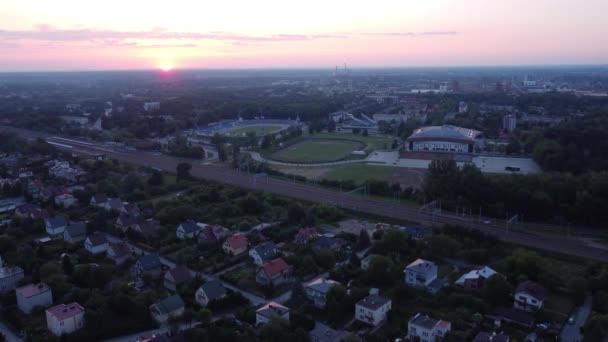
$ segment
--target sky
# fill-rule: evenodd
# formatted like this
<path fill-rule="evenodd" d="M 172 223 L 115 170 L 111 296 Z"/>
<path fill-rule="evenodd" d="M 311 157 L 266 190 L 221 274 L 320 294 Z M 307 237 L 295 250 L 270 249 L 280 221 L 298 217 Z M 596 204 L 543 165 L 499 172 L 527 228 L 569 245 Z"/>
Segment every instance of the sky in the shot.
<path fill-rule="evenodd" d="M 377 0 L 373 1 L 319 0 L 294 1 L 286 0 L 173 0 L 169 1 L 147 0 L 3 0 L 0 9 L 0 71 L 93 70 L 242 68 L 328 68 L 345 63 L 352 67 L 479 66 L 509 65 L 608 64 L 608 0 Z"/>

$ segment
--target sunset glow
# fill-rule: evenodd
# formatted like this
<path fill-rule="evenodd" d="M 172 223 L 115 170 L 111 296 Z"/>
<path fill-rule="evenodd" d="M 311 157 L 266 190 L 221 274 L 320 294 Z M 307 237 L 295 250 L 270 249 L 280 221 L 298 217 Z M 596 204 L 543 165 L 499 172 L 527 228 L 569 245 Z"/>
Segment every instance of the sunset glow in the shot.
<path fill-rule="evenodd" d="M 173 69 L 173 65 L 169 63 L 163 63 L 162 65 L 161 63 L 160 69 L 164 72 L 168 72 L 172 70 Z"/>
<path fill-rule="evenodd" d="M 5 0 L 0 11 L 0 71 L 22 70 L 154 69 L 159 67 L 158 58 L 171 58 L 171 64 L 186 68 L 258 68 L 319 67 L 328 68 L 345 63 L 353 67 L 382 66 L 400 66 L 564 64 L 608 64 L 608 44 L 603 43 L 608 33 L 608 26 L 603 18 L 608 11 L 608 1 L 602 0 L 515 0 L 489 3 L 483 0 L 377 1 L 373 4 L 339 0 L 329 1 L 312 0 L 298 5 L 276 0 L 270 0 L 260 3 L 241 0 L 206 2 L 190 0 L 175 0 L 171 6 L 143 5 L 139 2 L 59 0 L 50 2 L 29 0 Z M 122 9 L 117 15 L 115 8 Z"/>

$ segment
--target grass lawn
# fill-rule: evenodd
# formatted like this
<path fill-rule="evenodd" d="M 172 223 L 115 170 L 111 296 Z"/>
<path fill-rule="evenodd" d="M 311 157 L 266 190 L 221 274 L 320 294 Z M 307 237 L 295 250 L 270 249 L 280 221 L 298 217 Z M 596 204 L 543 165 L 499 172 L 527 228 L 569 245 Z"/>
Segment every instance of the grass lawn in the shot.
<path fill-rule="evenodd" d="M 552 292 L 545 301 L 544 304 L 544 309 L 547 311 L 557 312 L 563 314 L 562 319 L 565 319 L 575 307 L 575 305 L 572 299 L 566 295 L 557 294 Z"/>
<path fill-rule="evenodd" d="M 362 183 L 369 179 L 386 180 L 392 172 L 398 168 L 392 167 L 382 166 L 360 163 L 355 163 L 351 164 L 348 164 L 337 166 L 326 172 L 323 178 L 330 180 L 342 181 L 347 180 L 351 180 L 357 183 Z"/>
<path fill-rule="evenodd" d="M 333 133 L 323 132 L 308 136 L 315 139 L 325 138 L 349 139 L 361 141 L 367 144 L 365 151 L 368 152 L 379 149 L 390 148 L 393 142 L 393 138 L 389 137 L 375 136 L 369 135 L 365 137 L 361 134 L 356 135 L 351 133 Z"/>
<path fill-rule="evenodd" d="M 257 136 L 261 136 L 269 134 L 277 131 L 283 128 L 279 125 L 256 125 L 254 126 L 247 126 L 232 130 L 225 133 L 228 136 L 245 136 L 247 133 L 252 132 L 256 134 Z"/>
<path fill-rule="evenodd" d="M 358 143 L 354 141 L 344 140 L 318 139 L 308 139 L 294 144 L 272 154 L 272 158 L 278 160 L 288 162 L 300 162 L 304 163 L 327 162 L 339 160 L 348 157 L 351 152 L 361 147 L 364 143 Z"/>

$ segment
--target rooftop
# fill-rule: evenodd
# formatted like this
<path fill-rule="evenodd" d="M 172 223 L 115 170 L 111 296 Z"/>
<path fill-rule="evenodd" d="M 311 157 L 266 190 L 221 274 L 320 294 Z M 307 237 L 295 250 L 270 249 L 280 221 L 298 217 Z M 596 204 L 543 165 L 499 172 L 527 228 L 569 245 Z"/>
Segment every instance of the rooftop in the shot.
<path fill-rule="evenodd" d="M 520 292 L 525 293 L 536 298 L 543 301 L 546 295 L 546 291 L 545 288 L 541 286 L 541 285 L 533 281 L 528 280 L 523 282 L 518 285 L 515 291 L 515 293 L 519 293 Z"/>
<path fill-rule="evenodd" d="M 56 318 L 57 320 L 61 321 L 73 316 L 85 312 L 84 308 L 80 305 L 75 302 L 70 304 L 61 304 L 46 310 L 50 314 Z"/>
<path fill-rule="evenodd" d="M 441 321 L 420 313 L 418 313 L 409 321 L 409 325 L 410 324 L 416 325 L 425 329 L 431 329 L 441 322 Z"/>
<path fill-rule="evenodd" d="M 426 139 L 443 139 L 462 140 L 472 142 L 478 137 L 482 135 L 482 132 L 471 129 L 456 126 L 446 125 L 441 126 L 430 126 L 422 127 L 417 129 L 409 136 L 407 140 Z"/>
<path fill-rule="evenodd" d="M 257 312 L 256 313 L 266 317 L 270 318 L 274 316 L 279 316 L 279 317 L 284 315 L 290 311 L 289 308 L 286 307 L 274 302 L 270 302 L 255 311 Z"/>
<path fill-rule="evenodd" d="M 27 298 L 35 296 L 45 292 L 50 291 L 50 289 L 47 284 L 43 283 L 38 283 L 40 284 L 31 284 L 21 287 L 17 288 L 16 291 L 18 293 L 23 297 Z"/>
<path fill-rule="evenodd" d="M 262 267 L 265 273 L 269 275 L 273 275 L 277 273 L 281 272 L 289 268 L 289 266 L 282 258 L 278 258 L 272 260 L 265 263 Z"/>
<path fill-rule="evenodd" d="M 376 294 L 373 294 L 361 300 L 357 303 L 358 306 L 362 306 L 370 310 L 374 310 L 374 311 L 380 308 L 386 304 L 391 302 L 391 299 L 386 297 L 381 296 Z"/>

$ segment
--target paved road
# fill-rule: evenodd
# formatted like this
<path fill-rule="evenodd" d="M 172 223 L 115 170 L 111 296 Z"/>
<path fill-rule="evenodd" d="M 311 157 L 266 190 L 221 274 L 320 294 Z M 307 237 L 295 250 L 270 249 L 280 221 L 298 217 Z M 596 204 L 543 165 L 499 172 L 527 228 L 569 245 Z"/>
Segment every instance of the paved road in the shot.
<path fill-rule="evenodd" d="M 462 217 L 452 213 L 441 213 L 421 212 L 416 208 L 391 202 L 385 200 L 344 193 L 338 191 L 290 182 L 286 180 L 252 175 L 223 167 L 192 163 L 191 175 L 255 190 L 268 192 L 308 201 L 332 204 L 346 209 L 429 225 L 454 224 L 465 226 L 483 231 L 505 241 L 543 250 L 599 260 L 608 263 L 608 249 L 589 245 L 577 239 L 566 236 L 548 235 L 517 231 L 511 231 L 503 224 L 490 223 L 486 224 L 476 221 L 470 217 Z M 108 157 L 137 165 L 155 167 L 170 172 L 175 172 L 177 164 L 182 160 L 176 158 L 139 151 L 118 151 L 108 150 L 106 146 L 100 147 L 90 142 L 82 142 L 74 140 L 58 139 L 43 133 L 24 130 L 14 129 L 23 136 L 29 138 L 43 137 L 48 141 L 59 145 L 55 145 L 65 150 L 80 153 L 105 153 Z"/>
<path fill-rule="evenodd" d="M 580 332 L 581 327 L 585 325 L 587 319 L 591 311 L 592 305 L 592 296 L 587 296 L 583 305 L 575 310 L 571 315 L 574 320 L 573 324 L 566 322 L 562 331 L 560 335 L 560 340 L 566 342 L 579 342 L 583 340 L 583 336 Z"/>

